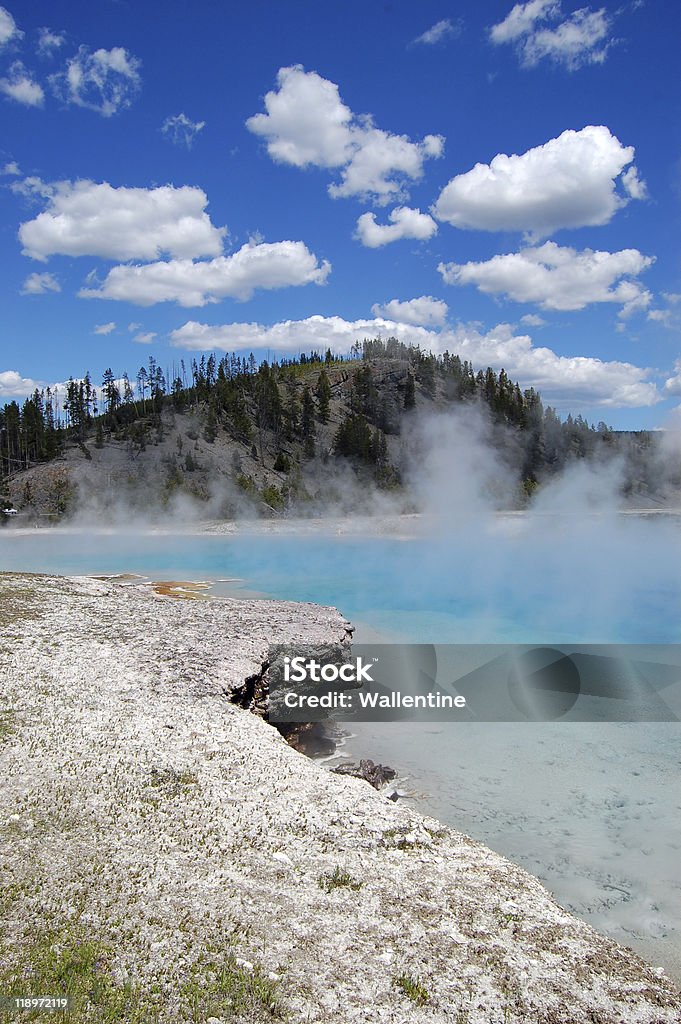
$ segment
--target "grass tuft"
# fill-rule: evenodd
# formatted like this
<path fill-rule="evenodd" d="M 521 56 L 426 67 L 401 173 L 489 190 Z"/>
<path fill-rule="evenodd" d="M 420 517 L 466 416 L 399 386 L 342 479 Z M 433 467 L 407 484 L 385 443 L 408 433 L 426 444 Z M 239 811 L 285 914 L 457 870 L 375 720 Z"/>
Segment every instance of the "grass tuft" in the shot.
<path fill-rule="evenodd" d="M 354 891 L 358 890 L 362 887 L 363 883 L 355 879 L 347 872 L 341 871 L 340 867 L 337 866 L 332 874 L 326 873 L 319 876 L 318 883 L 321 888 L 328 893 L 337 888 L 348 888 Z"/>
<path fill-rule="evenodd" d="M 397 985 L 410 1000 L 418 1005 L 424 1005 L 428 1003 L 430 998 L 428 992 L 419 979 L 405 973 L 393 977 L 393 981 Z"/>

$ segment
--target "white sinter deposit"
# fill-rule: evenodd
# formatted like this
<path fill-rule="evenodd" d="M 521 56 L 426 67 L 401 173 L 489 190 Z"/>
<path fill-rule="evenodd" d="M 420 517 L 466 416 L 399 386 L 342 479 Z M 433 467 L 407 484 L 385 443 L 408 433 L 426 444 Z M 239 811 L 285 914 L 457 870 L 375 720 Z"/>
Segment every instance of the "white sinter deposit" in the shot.
<path fill-rule="evenodd" d="M 272 726 L 230 702 L 229 696 L 260 669 L 270 642 L 344 640 L 348 626 L 336 609 L 284 602 L 174 599 L 145 588 L 85 579 L 0 575 L 0 914 L 0 992 L 48 995 L 51 966 L 71 956 L 74 992 L 91 993 L 92 1006 L 71 1017 L 77 1021 L 210 1022 L 277 1020 L 353 1024 L 361 1022 L 435 1022 L 563 1024 L 659 1024 L 681 1020 L 681 1000 L 671 984 L 629 951 L 606 939 L 560 908 L 535 878 L 471 839 L 390 801 L 360 780 L 335 776 L 289 747 Z"/>

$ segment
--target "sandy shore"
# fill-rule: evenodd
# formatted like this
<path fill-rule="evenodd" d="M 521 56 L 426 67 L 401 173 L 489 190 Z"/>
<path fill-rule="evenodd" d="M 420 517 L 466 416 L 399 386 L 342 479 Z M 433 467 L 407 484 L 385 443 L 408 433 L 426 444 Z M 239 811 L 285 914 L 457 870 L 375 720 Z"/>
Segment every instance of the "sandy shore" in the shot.
<path fill-rule="evenodd" d="M 72 1020 L 215 1022 L 276 1020 L 287 1014 L 291 1022 L 434 1022 L 566 1024 L 590 1020 L 605 1024 L 678 1022 L 681 997 L 664 977 L 560 908 L 536 879 L 478 843 L 382 796 L 358 780 L 337 777 L 292 750 L 269 725 L 229 701 L 246 679 L 260 672 L 269 641 L 344 639 L 348 625 L 335 609 L 281 602 L 176 599 L 143 588 L 96 580 L 0 575 L 0 875 L 0 993 L 54 995 L 54 966 L 70 964 L 74 992 L 89 993 L 114 1017 L 80 1011 Z"/>

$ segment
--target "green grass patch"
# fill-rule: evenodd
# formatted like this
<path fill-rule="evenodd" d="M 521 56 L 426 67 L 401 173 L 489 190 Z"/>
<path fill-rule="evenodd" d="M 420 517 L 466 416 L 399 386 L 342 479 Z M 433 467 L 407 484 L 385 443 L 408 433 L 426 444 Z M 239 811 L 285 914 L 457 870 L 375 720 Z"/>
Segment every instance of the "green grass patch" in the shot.
<path fill-rule="evenodd" d="M 14 731 L 16 727 L 14 711 L 8 709 L 0 709 L 0 744 L 2 744 Z"/>
<path fill-rule="evenodd" d="M 177 795 L 188 790 L 189 788 L 198 784 L 198 776 L 190 769 L 186 768 L 179 771 L 171 767 L 160 769 L 152 766 L 150 785 L 165 792 L 170 795 Z"/>
<path fill-rule="evenodd" d="M 221 951 L 209 952 L 199 957 L 190 969 L 190 978 L 181 986 L 180 993 L 184 1013 L 189 1015 L 182 1018 L 194 1022 L 203 1022 L 210 1016 L 228 1021 L 241 1022 L 280 1020 L 286 1016 L 278 991 L 278 983 L 267 977 L 257 964 L 251 969 L 238 963 L 233 953 Z"/>
<path fill-rule="evenodd" d="M 0 577 L 0 628 L 10 626 L 27 619 L 36 619 L 40 613 L 40 595 L 37 588 L 16 584 L 17 577 L 8 576 Z"/>
<path fill-rule="evenodd" d="M 337 866 L 332 873 L 326 873 L 321 875 L 318 880 L 319 887 L 328 893 L 337 888 L 347 888 L 357 892 L 362 887 L 363 883 L 355 879 L 347 872 L 343 871 Z"/>
<path fill-rule="evenodd" d="M 17 964 L 0 972 L 0 990 L 3 995 L 13 997 L 46 996 L 70 996 L 71 1007 L 67 1012 L 57 1011 L 53 1014 L 58 1021 L 72 1024 L 152 1024 L 159 1019 L 155 1008 L 132 984 L 116 985 L 111 973 L 113 951 L 104 943 L 87 935 L 80 925 L 56 930 L 44 931 L 16 950 L 19 958 Z M 45 1021 L 45 1011 L 24 1011 L 19 1015 L 22 1022 Z M 0 1011 L 0 1023 L 16 1024 L 17 1012 Z"/>
<path fill-rule="evenodd" d="M 393 980 L 395 984 L 410 1000 L 418 1005 L 424 1005 L 428 1003 L 430 998 L 428 992 L 419 979 L 405 973 L 393 977 Z"/>

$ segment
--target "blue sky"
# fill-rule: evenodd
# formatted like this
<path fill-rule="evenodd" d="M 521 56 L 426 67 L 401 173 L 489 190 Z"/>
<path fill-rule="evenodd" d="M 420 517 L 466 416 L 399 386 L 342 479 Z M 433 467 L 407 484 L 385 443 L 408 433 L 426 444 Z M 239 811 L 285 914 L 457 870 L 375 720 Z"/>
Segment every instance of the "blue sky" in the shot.
<path fill-rule="evenodd" d="M 324 347 L 346 352 L 358 337 L 393 334 L 436 351 L 457 351 L 480 368 L 491 365 L 540 390 L 547 403 L 625 428 L 664 426 L 681 399 L 681 262 L 678 243 L 681 214 L 681 125 L 677 63 L 681 8 L 664 0 L 587 7 L 547 0 L 518 4 L 489 0 L 475 4 L 256 0 L 244 6 L 209 0 L 155 2 L 34 0 L 0 7 L 0 245 L 3 327 L 0 354 L 0 402 L 90 371 L 97 383 L 105 367 L 132 375 L 152 354 L 165 369 L 208 351 L 238 350 L 273 357 Z"/>

